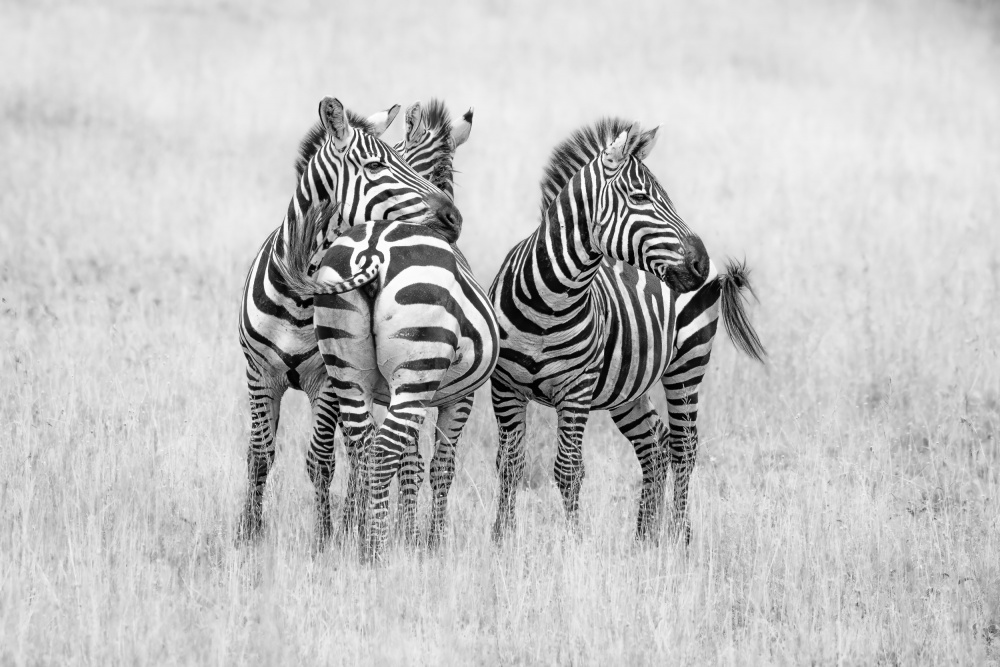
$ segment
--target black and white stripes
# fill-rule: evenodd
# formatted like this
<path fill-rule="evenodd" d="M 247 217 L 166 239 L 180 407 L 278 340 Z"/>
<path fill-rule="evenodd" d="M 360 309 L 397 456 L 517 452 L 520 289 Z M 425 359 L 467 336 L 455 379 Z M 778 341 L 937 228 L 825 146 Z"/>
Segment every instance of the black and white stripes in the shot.
<path fill-rule="evenodd" d="M 339 417 L 312 327 L 312 300 L 295 295 L 276 272 L 275 263 L 296 236 L 300 222 L 311 207 L 331 202 L 336 205 L 337 216 L 309 240 L 311 251 L 319 252 L 324 239 L 339 230 L 369 220 L 439 221 L 441 225 L 457 225 L 461 218 L 451 199 L 409 166 L 393 149 L 378 138 L 399 111 L 397 106 L 366 119 L 350 113 L 334 98 L 325 98 L 319 105 L 320 122 L 304 137 L 296 167 L 300 179 L 281 226 L 267 237 L 250 268 L 244 288 L 240 319 L 240 340 L 246 358 L 251 420 L 248 460 L 248 489 L 239 527 L 240 536 L 245 539 L 259 535 L 262 525 L 261 497 L 275 453 L 274 438 L 278 423 L 281 397 L 288 388 L 303 390 L 309 395 L 315 421 L 310 452 L 332 451 L 334 434 Z M 312 456 L 306 461 L 316 490 L 320 532 L 330 532 L 328 488 L 332 471 L 321 457 Z"/>
<path fill-rule="evenodd" d="M 576 522 L 583 476 L 582 437 L 590 410 L 608 408 L 617 427 L 632 443 L 642 468 L 643 480 L 636 534 L 643 537 L 656 527 L 664 490 L 664 469 L 670 459 L 685 457 L 674 466 L 689 472 L 685 462 L 693 459 L 691 443 L 698 385 L 710 352 L 717 316 L 720 279 L 701 242 L 680 219 L 662 187 L 642 163 L 655 142 L 656 130 L 640 133 L 634 124 L 611 118 L 577 132 L 554 151 L 543 182 L 542 220 L 537 230 L 509 253 L 490 289 L 501 327 L 501 357 L 492 379 L 493 401 L 499 428 L 498 470 L 501 490 L 493 536 L 499 538 L 513 525 L 516 486 L 524 468 L 525 405 L 532 400 L 555 407 L 558 417 L 558 447 L 554 472 L 569 520 Z M 667 389 L 674 429 L 663 424 L 645 394 L 662 379 Z M 686 510 L 686 477 L 677 486 L 677 511 Z"/>

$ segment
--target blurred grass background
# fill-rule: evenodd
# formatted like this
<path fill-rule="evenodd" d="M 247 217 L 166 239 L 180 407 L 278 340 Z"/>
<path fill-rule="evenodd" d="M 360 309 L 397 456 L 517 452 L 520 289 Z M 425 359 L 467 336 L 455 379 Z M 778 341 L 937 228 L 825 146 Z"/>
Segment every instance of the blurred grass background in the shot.
<path fill-rule="evenodd" d="M 0 483 L 0 663 L 212 662 L 627 663 L 661 662 L 909 664 L 1000 660 L 997 467 L 1000 430 L 1000 13 L 992 3 L 933 0 L 755 2 L 544 3 L 309 3 L 5 2 L 0 9 Z M 260 242 L 278 223 L 292 193 L 295 149 L 326 93 L 363 113 L 438 96 L 457 114 L 475 105 L 474 133 L 457 156 L 457 200 L 466 220 L 461 244 L 484 284 L 491 280 L 506 250 L 537 224 L 538 180 L 551 147 L 580 125 L 609 113 L 664 127 L 649 164 L 714 257 L 747 257 L 761 303 L 752 314 L 772 357 L 767 368 L 755 367 L 720 340 L 702 396 L 702 447 L 693 490 L 695 540 L 687 557 L 671 545 L 635 546 L 631 541 L 640 474 L 631 449 L 600 413 L 588 428 L 583 536 L 567 537 L 551 476 L 555 417 L 533 409 L 528 490 L 521 494 L 519 536 L 498 550 L 487 539 L 493 511 L 495 427 L 484 392 L 464 440 L 452 496 L 452 537 L 437 557 L 398 549 L 382 569 L 362 568 L 348 545 L 314 558 L 309 552 L 312 506 L 302 457 L 309 427 L 304 397 L 288 398 L 267 500 L 268 538 L 256 549 L 237 551 L 230 542 L 243 487 L 248 415 L 236 315 L 245 271 Z M 333 494 L 343 496 L 343 464 Z"/>

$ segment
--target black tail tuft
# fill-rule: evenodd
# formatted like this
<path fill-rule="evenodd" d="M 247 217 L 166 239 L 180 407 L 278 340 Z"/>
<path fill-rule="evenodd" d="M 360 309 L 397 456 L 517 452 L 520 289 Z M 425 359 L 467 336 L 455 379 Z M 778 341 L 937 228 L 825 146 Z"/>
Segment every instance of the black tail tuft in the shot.
<path fill-rule="evenodd" d="M 756 361 L 763 363 L 767 353 L 746 314 L 744 289 L 757 299 L 749 280 L 749 272 L 745 263 L 730 259 L 726 261 L 726 271 L 719 278 L 721 286 L 721 306 L 722 316 L 728 335 L 737 348 Z"/>
<path fill-rule="evenodd" d="M 291 237 L 286 246 L 281 238 L 277 239 L 276 251 L 273 256 L 273 265 L 281 280 L 301 298 L 311 298 L 315 292 L 315 283 L 308 278 L 309 267 L 312 257 L 317 251 L 316 238 L 327 230 L 338 208 L 337 204 L 327 200 L 313 203 L 296 224 L 292 225 Z"/>

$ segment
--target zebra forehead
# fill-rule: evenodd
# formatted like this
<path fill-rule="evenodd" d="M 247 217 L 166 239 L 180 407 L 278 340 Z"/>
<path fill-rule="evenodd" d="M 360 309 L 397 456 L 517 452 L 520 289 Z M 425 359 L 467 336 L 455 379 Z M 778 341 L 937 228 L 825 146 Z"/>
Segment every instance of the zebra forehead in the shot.
<path fill-rule="evenodd" d="M 557 195 L 583 166 L 597 157 L 612 140 L 633 126 L 633 121 L 617 117 L 601 118 L 595 123 L 580 128 L 555 147 L 546 166 L 541 184 L 542 194 L 542 211 L 546 210 Z"/>
<path fill-rule="evenodd" d="M 295 162 L 296 177 L 301 179 L 310 160 L 316 155 L 327 139 L 326 131 L 321 121 L 316 121 L 300 141 L 299 152 Z M 346 108 L 346 115 L 350 125 L 369 134 L 373 133 L 374 127 L 367 118 Z"/>

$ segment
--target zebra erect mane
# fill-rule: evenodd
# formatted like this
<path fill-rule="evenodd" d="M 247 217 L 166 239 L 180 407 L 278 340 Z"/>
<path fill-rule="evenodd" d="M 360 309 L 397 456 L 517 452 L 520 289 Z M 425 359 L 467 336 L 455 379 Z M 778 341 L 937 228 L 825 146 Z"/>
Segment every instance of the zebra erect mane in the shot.
<path fill-rule="evenodd" d="M 622 132 L 632 127 L 634 122 L 617 117 L 609 118 L 605 117 L 595 123 L 578 129 L 565 140 L 556 146 L 545 169 L 541 184 L 542 196 L 541 209 L 543 214 L 576 173 L 586 164 L 598 156 L 607 145 Z"/>
<path fill-rule="evenodd" d="M 327 139 L 327 132 L 321 121 L 316 121 L 300 141 L 299 152 L 295 162 L 296 177 L 300 179 L 304 173 L 309 161 L 316 155 Z M 369 133 L 374 132 L 374 127 L 367 118 L 345 108 L 348 121 L 351 126 Z"/>
<path fill-rule="evenodd" d="M 451 184 L 453 177 L 453 163 L 454 147 L 450 139 L 452 131 L 452 121 L 443 101 L 433 97 L 428 101 L 424 110 L 424 118 L 429 132 L 433 133 L 440 145 L 437 149 L 438 158 L 432 172 L 427 178 L 431 183 L 440 188 L 447 184 Z"/>

